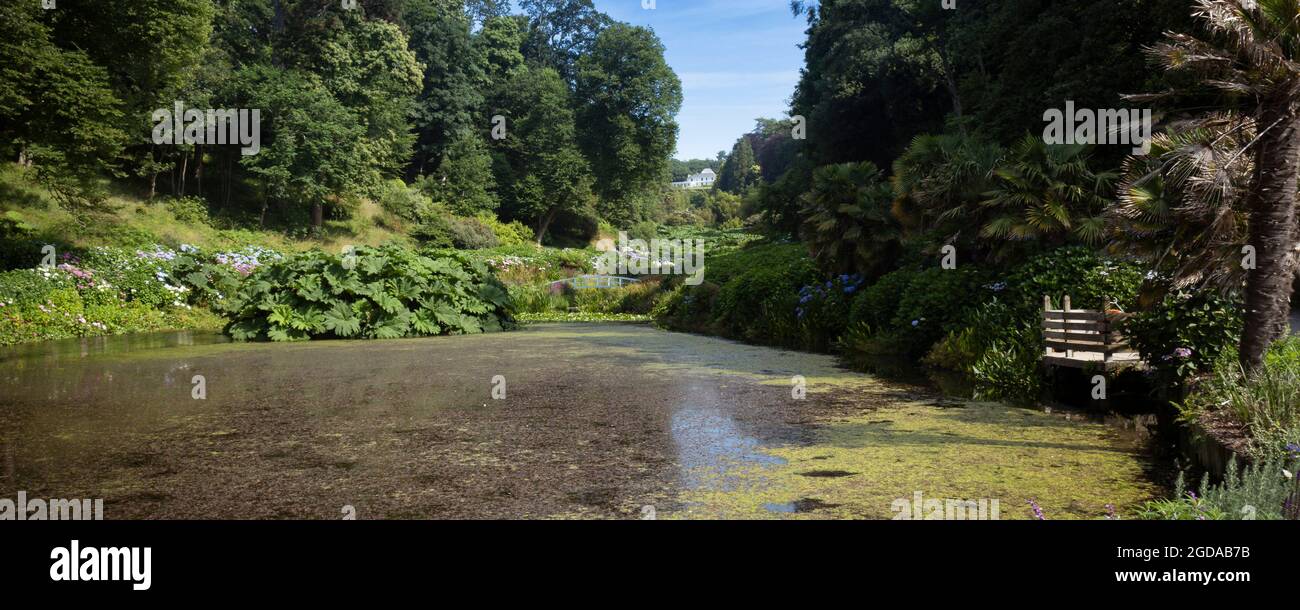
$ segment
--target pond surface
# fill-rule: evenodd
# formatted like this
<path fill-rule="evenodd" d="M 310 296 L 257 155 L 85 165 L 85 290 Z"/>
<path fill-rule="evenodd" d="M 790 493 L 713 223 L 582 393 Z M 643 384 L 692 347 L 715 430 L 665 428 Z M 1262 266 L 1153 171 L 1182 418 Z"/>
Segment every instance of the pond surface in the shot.
<path fill-rule="evenodd" d="M 891 518 L 898 499 L 999 500 L 1002 518 L 1026 518 L 1031 497 L 1052 518 L 1098 518 L 1110 503 L 1127 509 L 1161 492 L 1148 476 L 1154 465 L 1129 434 L 1099 423 L 1002 405 L 941 400 L 922 388 L 885 382 L 839 368 L 831 357 L 770 349 L 632 324 L 556 324 L 488 335 L 383 341 L 236 345 L 215 334 L 177 333 L 53 342 L 0 351 L 0 498 L 103 498 L 105 518 L 340 518 L 348 505 L 362 518 L 638 518 L 652 511 L 658 518 Z M 806 380 L 806 399 L 791 396 L 794 376 Z M 196 399 L 195 381 L 201 381 L 206 396 Z"/>

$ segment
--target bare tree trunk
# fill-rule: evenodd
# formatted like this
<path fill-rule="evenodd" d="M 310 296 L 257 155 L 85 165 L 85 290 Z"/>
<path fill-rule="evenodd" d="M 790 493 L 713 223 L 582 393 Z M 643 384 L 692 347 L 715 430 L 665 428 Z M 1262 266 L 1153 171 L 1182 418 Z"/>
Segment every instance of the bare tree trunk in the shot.
<path fill-rule="evenodd" d="M 225 209 L 229 209 L 229 205 L 231 190 L 231 184 L 233 173 L 233 168 L 234 162 L 233 157 L 228 157 L 228 166 L 226 174 L 225 187 L 225 199 L 223 207 Z M 264 221 L 265 209 L 265 204 L 264 202 L 263 215 L 263 219 Z"/>
<path fill-rule="evenodd" d="M 941 51 L 937 53 L 940 60 L 945 85 L 949 93 L 953 107 L 953 113 L 958 118 L 963 117 L 963 106 L 958 87 L 955 81 L 953 73 L 954 71 L 945 53 Z"/>
<path fill-rule="evenodd" d="M 1249 271 L 1246 294 L 1245 324 L 1239 347 L 1240 362 L 1244 370 L 1252 375 L 1260 370 L 1270 344 L 1288 333 L 1291 294 L 1296 262 L 1296 208 L 1300 163 L 1300 118 L 1297 114 L 1292 92 L 1288 91 L 1271 100 L 1266 100 L 1257 123 L 1266 131 L 1257 142 L 1254 186 L 1250 195 L 1249 245 L 1255 248 L 1256 260 L 1254 269 Z"/>
<path fill-rule="evenodd" d="M 550 225 L 553 221 L 558 212 L 558 209 L 553 208 L 540 218 L 537 229 L 537 244 L 542 245 L 543 239 Z"/>
<path fill-rule="evenodd" d="M 312 204 L 312 228 L 313 232 L 317 237 L 321 234 L 323 226 L 323 205 L 319 201 Z"/>
<path fill-rule="evenodd" d="M 180 179 L 179 190 L 177 195 L 182 197 L 185 196 L 186 183 L 188 170 L 189 155 L 182 155 L 182 163 L 180 169 Z"/>
<path fill-rule="evenodd" d="M 196 146 L 195 151 L 196 169 L 195 173 L 197 194 L 201 198 L 203 195 L 203 171 L 204 167 L 203 162 L 203 158 L 200 152 L 200 147 Z"/>

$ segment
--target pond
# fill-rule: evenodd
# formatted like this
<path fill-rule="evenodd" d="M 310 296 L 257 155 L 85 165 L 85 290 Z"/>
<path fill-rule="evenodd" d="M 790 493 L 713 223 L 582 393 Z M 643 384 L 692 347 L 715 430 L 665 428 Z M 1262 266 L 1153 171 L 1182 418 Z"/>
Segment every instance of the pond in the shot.
<path fill-rule="evenodd" d="M 509 333 L 385 341 L 238 345 L 212 334 L 180 333 L 51 342 L 0 351 L 0 497 L 102 498 L 108 519 L 271 518 L 340 518 L 350 510 L 359 518 L 745 518 L 892 518 L 903 500 L 996 500 L 1003 518 L 1028 518 L 1031 498 L 1052 518 L 1100 518 L 1110 503 L 1123 510 L 1160 494 L 1143 444 L 1118 428 L 1086 419 L 994 404 L 943 400 L 924 388 L 884 381 L 840 368 L 832 357 L 753 346 L 633 324 L 554 324 Z M 806 384 L 806 397 L 796 398 L 796 375 Z"/>

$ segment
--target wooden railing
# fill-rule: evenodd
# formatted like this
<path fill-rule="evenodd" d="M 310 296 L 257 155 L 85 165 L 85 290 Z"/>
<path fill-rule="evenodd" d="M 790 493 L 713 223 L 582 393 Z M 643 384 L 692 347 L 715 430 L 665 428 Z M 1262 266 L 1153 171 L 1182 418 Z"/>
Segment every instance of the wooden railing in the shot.
<path fill-rule="evenodd" d="M 1105 369 L 1141 365 L 1141 360 L 1136 351 L 1131 348 L 1119 329 L 1120 323 L 1131 315 L 1119 311 L 1109 299 L 1104 300 L 1102 310 L 1073 309 L 1068 295 L 1063 298 L 1062 309 L 1054 309 L 1050 296 L 1044 296 L 1044 308 L 1042 316 L 1042 329 L 1046 352 L 1042 360 L 1049 364 L 1077 368 L 1099 367 Z"/>
<path fill-rule="evenodd" d="M 606 275 L 583 275 L 556 281 L 549 284 L 553 287 L 559 287 L 566 284 L 575 289 L 605 289 L 616 288 L 640 281 L 638 278 Z"/>

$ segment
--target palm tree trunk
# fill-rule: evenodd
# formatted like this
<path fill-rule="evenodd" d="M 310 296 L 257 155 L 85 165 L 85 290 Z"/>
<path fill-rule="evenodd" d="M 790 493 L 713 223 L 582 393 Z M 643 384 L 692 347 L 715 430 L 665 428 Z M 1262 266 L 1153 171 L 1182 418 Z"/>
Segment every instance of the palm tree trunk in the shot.
<path fill-rule="evenodd" d="M 1256 264 L 1249 272 L 1247 284 L 1245 322 L 1239 349 L 1240 364 L 1249 375 L 1261 370 L 1265 354 L 1270 344 L 1287 333 L 1292 283 L 1295 271 L 1296 207 L 1300 166 L 1300 117 L 1297 113 L 1292 92 L 1286 91 L 1262 105 L 1258 125 L 1265 130 L 1257 144 L 1254 184 L 1250 197 L 1249 244 L 1255 248 Z"/>

